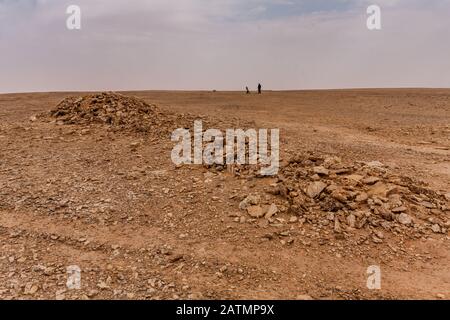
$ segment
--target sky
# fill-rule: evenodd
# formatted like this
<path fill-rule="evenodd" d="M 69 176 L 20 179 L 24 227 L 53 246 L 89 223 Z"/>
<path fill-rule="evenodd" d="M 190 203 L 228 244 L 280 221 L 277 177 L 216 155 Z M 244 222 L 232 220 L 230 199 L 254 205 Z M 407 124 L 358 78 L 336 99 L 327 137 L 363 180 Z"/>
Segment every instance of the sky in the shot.
<path fill-rule="evenodd" d="M 242 90 L 246 85 L 253 89 L 261 82 L 264 88 L 277 90 L 385 87 L 450 87 L 450 0 L 69 0 L 0 0 L 0 92 L 131 90 Z M 367 7 L 373 4 L 379 5 L 381 9 L 382 30 L 372 31 L 366 29 Z M 81 9 L 81 30 L 69 30 L 66 26 L 66 7 L 77 4 Z"/>

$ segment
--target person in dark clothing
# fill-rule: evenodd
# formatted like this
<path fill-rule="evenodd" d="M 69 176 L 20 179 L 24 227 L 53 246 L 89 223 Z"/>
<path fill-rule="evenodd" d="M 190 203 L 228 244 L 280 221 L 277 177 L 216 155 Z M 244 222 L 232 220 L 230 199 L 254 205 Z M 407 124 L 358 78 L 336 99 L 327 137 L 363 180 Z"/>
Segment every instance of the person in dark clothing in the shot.
<path fill-rule="evenodd" d="M 262 92 L 262 86 L 259 82 L 258 87 L 258 94 L 261 94 Z"/>
<path fill-rule="evenodd" d="M 250 92 L 248 86 L 246 86 L 246 94 L 250 94 Z"/>

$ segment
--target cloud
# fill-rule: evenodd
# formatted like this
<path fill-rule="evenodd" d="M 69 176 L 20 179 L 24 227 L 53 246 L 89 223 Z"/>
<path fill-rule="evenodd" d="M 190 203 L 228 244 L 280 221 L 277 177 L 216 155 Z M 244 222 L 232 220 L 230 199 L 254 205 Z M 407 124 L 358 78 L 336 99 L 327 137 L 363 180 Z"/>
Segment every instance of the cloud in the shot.
<path fill-rule="evenodd" d="M 277 89 L 422 86 L 450 87 L 450 74 L 441 71 L 450 70 L 448 37 L 450 26 L 448 16 L 450 1 L 388 0 L 373 1 L 359 0 L 168 0 L 129 1 L 117 0 L 46 0 L 0 0 L 0 91 L 100 90 L 105 89 L 240 89 L 246 85 L 253 86 L 261 81 L 267 87 Z M 383 31 L 371 32 L 366 29 L 366 7 L 373 3 L 381 4 Z M 82 8 L 82 31 L 70 31 L 65 28 L 66 6 L 77 3 Z"/>

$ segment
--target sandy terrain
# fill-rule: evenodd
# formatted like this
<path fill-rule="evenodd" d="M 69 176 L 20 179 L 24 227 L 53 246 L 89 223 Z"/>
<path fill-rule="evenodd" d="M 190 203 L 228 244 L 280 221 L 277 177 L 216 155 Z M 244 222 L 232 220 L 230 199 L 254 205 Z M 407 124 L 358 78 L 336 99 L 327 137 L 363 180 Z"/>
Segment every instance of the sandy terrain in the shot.
<path fill-rule="evenodd" d="M 169 135 L 144 135 L 97 125 L 65 124 L 35 116 L 50 111 L 63 98 L 84 93 L 0 94 L 0 299 L 303 299 L 309 297 L 316 299 L 450 299 L 450 90 L 392 89 L 388 90 L 362 90 L 267 92 L 261 95 L 232 92 L 125 92 L 168 111 L 212 119 L 224 127 L 253 125 L 259 128 L 280 128 L 284 178 L 258 178 L 250 175 L 235 176 L 229 172 L 198 166 L 175 167 L 169 158 L 173 144 Z M 262 207 L 275 203 L 280 211 L 269 219 L 252 217 L 239 205 L 251 194 L 258 194 Z M 353 176 L 362 176 L 339 190 L 327 188 L 320 196 L 309 199 L 304 187 L 322 180 L 328 186 L 345 180 L 342 174 Z M 364 189 L 370 195 L 375 184 L 398 184 L 399 196 L 391 197 L 396 190 L 357 203 Z M 382 270 L 381 290 L 368 290 L 366 269 L 377 264 Z M 67 266 L 80 266 L 82 279 L 80 290 L 67 290 Z M 392 201 L 400 201 L 399 207 L 389 207 L 392 220 L 377 219 Z M 361 207 L 367 212 L 368 223 L 355 227 L 348 215 L 361 222 Z M 289 164 L 288 159 L 296 153 L 309 153 L 310 157 Z M 413 216 L 413 222 L 398 223 L 399 215 Z M 383 169 L 371 168 L 367 163 L 381 161 Z M 339 163 L 326 168 L 327 160 L 339 157 Z M 320 174 L 313 174 L 317 167 L 322 168 Z M 332 207 L 324 207 L 332 197 Z M 278 192 L 267 192 L 276 186 Z"/>

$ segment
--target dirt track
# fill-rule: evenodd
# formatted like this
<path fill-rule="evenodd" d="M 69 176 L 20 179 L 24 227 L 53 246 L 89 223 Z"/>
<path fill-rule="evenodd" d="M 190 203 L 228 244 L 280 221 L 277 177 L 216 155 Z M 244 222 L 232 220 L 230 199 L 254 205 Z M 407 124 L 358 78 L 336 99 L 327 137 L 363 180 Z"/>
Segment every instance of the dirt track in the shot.
<path fill-rule="evenodd" d="M 101 126 L 58 125 L 52 122 L 30 121 L 30 117 L 50 110 L 69 93 L 0 95 L 0 240 L 0 298 L 99 299 L 211 299 L 295 299 L 307 295 L 315 299 L 440 298 L 450 299 L 450 234 L 429 234 L 417 239 L 401 233 L 387 234 L 384 243 L 345 241 L 325 232 L 318 236 L 317 225 L 289 223 L 290 213 L 283 214 L 277 226 L 260 221 L 242 220 L 238 202 L 252 191 L 264 194 L 263 189 L 276 181 L 272 179 L 238 179 L 224 172 L 212 172 L 202 167 L 175 168 L 169 157 L 173 144 L 169 139 L 159 139 L 122 132 L 112 132 Z M 308 151 L 329 156 L 338 156 L 344 161 L 381 161 L 397 174 L 425 182 L 424 186 L 442 195 L 450 193 L 450 90 L 391 90 L 267 92 L 260 96 L 228 92 L 126 92 L 167 110 L 210 117 L 238 125 L 244 121 L 265 128 L 280 128 L 283 160 L 296 151 Z M 82 269 L 82 290 L 66 290 L 66 266 L 77 265 Z M 366 271 L 370 265 L 380 265 L 382 272 L 382 290 L 367 290 Z M 450 227 L 450 204 L 439 212 L 448 218 L 442 223 Z M 436 211 L 427 212 L 432 219 Z"/>

